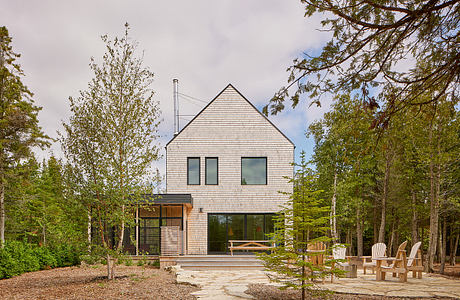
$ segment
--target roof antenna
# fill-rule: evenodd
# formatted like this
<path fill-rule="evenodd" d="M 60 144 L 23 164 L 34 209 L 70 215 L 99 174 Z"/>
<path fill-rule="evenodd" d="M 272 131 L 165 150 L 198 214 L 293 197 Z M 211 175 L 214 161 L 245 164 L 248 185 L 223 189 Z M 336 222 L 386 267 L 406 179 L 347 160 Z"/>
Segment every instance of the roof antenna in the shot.
<path fill-rule="evenodd" d="M 174 136 L 176 136 L 178 134 L 180 126 L 179 123 L 179 108 L 178 89 L 178 79 L 173 79 L 173 89 L 174 109 Z"/>

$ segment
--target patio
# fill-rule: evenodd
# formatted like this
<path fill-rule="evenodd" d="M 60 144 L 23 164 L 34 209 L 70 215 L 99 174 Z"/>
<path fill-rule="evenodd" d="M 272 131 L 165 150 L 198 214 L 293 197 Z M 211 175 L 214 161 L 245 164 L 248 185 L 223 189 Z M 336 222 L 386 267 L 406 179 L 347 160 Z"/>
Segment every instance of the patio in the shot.
<path fill-rule="evenodd" d="M 357 278 L 344 278 L 334 279 L 334 283 L 327 282 L 323 284 L 318 284 L 319 287 L 331 290 L 340 293 L 361 294 L 366 295 L 429 298 L 434 297 L 460 299 L 460 280 L 456 279 L 450 279 L 436 275 L 423 273 L 423 279 L 412 278 L 411 274 L 406 283 L 400 283 L 398 277 L 387 276 L 386 281 L 376 281 L 376 276 L 371 274 L 364 275 L 360 269 Z M 198 285 L 202 290 L 192 293 L 200 299 L 232 299 L 251 298 L 253 297 L 244 293 L 249 284 L 259 283 L 264 284 L 271 284 L 263 271 L 257 270 L 249 270 L 245 271 L 241 270 L 228 271 L 224 270 L 212 270 L 198 271 L 184 270 L 176 265 L 177 279 L 178 282 L 185 282 Z"/>

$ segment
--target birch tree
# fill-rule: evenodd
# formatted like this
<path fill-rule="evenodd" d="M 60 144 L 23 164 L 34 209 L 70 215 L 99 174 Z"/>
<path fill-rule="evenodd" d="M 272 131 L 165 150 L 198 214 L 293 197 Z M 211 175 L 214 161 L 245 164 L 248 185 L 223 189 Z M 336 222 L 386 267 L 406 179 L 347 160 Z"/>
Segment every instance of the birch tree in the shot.
<path fill-rule="evenodd" d="M 81 91 L 78 99 L 70 98 L 72 116 L 69 123 L 64 124 L 65 132 L 60 138 L 67 157 L 77 169 L 83 172 L 82 187 L 93 222 L 97 223 L 98 238 L 106 253 L 109 279 L 114 279 L 114 263 L 111 256 L 122 251 L 125 227 L 133 221 L 133 207 L 137 195 L 145 191 L 143 187 L 152 185 L 147 183 L 157 182 L 151 172 L 151 163 L 159 159 L 158 128 L 160 121 L 160 112 L 158 104 L 153 98 L 154 94 L 151 88 L 154 74 L 144 66 L 142 56 L 135 56 L 137 44 L 128 37 L 129 25 L 125 24 L 124 37 L 112 39 L 105 35 L 102 39 L 106 46 L 106 52 L 103 56 L 101 65 L 91 58 L 90 67 L 95 76 L 90 82 L 87 90 Z M 107 234 L 112 228 L 115 232 L 115 240 L 113 243 Z"/>

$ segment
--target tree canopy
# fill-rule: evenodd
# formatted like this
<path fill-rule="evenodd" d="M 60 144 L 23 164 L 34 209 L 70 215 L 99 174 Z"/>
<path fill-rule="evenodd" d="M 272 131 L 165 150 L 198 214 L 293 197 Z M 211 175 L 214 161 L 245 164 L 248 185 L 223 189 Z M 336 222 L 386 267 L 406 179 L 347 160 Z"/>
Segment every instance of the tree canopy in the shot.
<path fill-rule="evenodd" d="M 306 53 L 295 60 L 289 68 L 288 85 L 279 90 L 264 109 L 264 113 L 276 114 L 284 109 L 286 100 L 290 98 L 293 107 L 297 106 L 303 93 L 312 98 L 312 102 L 320 105 L 322 94 L 327 93 L 361 91 L 367 106 L 374 108 L 380 106 L 379 102 L 385 103 L 380 113 L 376 117 L 376 125 L 384 123 L 396 112 L 410 105 L 421 105 L 431 102 L 437 102 L 443 95 L 452 98 L 458 97 L 460 73 L 460 49 L 459 42 L 460 0 L 424 0 L 420 1 L 390 0 L 339 1 L 335 0 L 301 0 L 306 5 L 305 16 L 309 17 L 315 14 L 322 14 L 324 18 L 321 23 L 323 30 L 331 33 L 331 38 L 316 57 Z M 419 96 L 427 90 L 433 91 L 430 99 L 421 100 Z M 380 92 L 380 98 L 372 95 Z"/>
<path fill-rule="evenodd" d="M 42 109 L 34 104 L 33 95 L 27 87 L 22 83 L 21 78 L 24 74 L 20 66 L 15 60 L 21 55 L 14 52 L 11 45 L 12 40 L 6 27 L 0 27 L 0 246 L 4 243 L 5 219 L 5 214 L 4 199 L 5 183 L 16 179 L 15 174 L 10 172 L 21 160 L 32 156 L 31 148 L 35 146 L 46 146 L 48 137 L 42 131 L 39 125 L 38 112 Z"/>

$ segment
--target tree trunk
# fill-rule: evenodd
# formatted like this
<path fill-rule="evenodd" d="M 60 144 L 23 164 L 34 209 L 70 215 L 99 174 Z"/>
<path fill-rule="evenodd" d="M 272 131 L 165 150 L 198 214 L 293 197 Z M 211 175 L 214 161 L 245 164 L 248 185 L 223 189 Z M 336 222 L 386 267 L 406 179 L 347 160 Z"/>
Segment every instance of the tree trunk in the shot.
<path fill-rule="evenodd" d="M 426 272 L 433 272 L 434 258 L 436 254 L 437 243 L 438 237 L 438 229 L 439 207 L 439 199 L 437 194 L 435 190 L 437 185 L 435 175 L 435 169 L 434 155 L 431 149 L 429 169 L 430 179 L 430 226 L 429 235 L 428 258 L 428 262 L 425 267 Z M 429 139 L 430 143 L 430 148 L 432 148 L 433 131 L 430 125 Z"/>
<path fill-rule="evenodd" d="M 330 220 L 331 230 L 332 242 L 335 243 L 338 241 L 337 229 L 336 224 L 336 202 L 337 182 L 337 170 L 335 170 L 334 173 L 334 177 L 333 194 L 331 202 L 331 216 Z"/>
<path fill-rule="evenodd" d="M 414 191 L 412 191 L 412 218 L 411 231 L 411 235 L 412 245 L 413 245 L 419 241 L 418 234 L 418 222 L 416 204 L 416 195 Z"/>
<path fill-rule="evenodd" d="M 381 221 L 380 225 L 379 232 L 378 242 L 383 243 L 385 242 L 385 230 L 386 222 L 385 224 L 386 218 L 386 204 L 388 196 L 388 189 L 390 170 L 390 166 L 391 162 L 388 152 L 385 156 L 385 170 L 383 188 L 382 204 L 381 211 Z"/>
<path fill-rule="evenodd" d="M 373 203 L 374 201 L 373 210 L 373 244 L 377 243 L 378 241 L 378 220 L 377 205 L 377 201 L 376 197 L 373 197 Z"/>
<path fill-rule="evenodd" d="M 357 220 L 356 224 L 357 224 L 356 230 L 357 244 L 357 256 L 359 257 L 363 256 L 363 230 L 361 218 L 360 206 L 358 203 L 357 212 Z"/>
<path fill-rule="evenodd" d="M 452 234 L 451 241 L 454 241 L 452 247 L 451 245 L 450 258 L 450 265 L 455 266 L 456 262 L 456 257 L 457 249 L 459 242 L 460 234 L 458 231 L 455 238 L 454 237 Z"/>
<path fill-rule="evenodd" d="M 122 250 L 124 235 L 125 223 L 124 219 L 123 220 L 122 218 L 120 231 L 118 239 L 119 237 L 117 248 L 118 251 L 120 251 Z M 122 205 L 122 210 L 123 218 L 124 218 L 125 210 L 125 205 Z"/>
<path fill-rule="evenodd" d="M 111 257 L 110 254 L 107 254 L 107 276 L 108 280 L 112 280 L 115 279 L 115 270 L 116 260 Z"/>
<path fill-rule="evenodd" d="M 89 253 L 91 251 L 92 235 L 92 222 L 91 209 L 92 208 L 88 207 L 88 220 L 87 231 L 88 249 Z"/>
<path fill-rule="evenodd" d="M 3 248 L 5 241 L 5 214 L 4 195 L 4 181 L 3 174 L 1 174 L 0 177 L 0 248 Z"/>
<path fill-rule="evenodd" d="M 444 274 L 445 270 L 446 256 L 447 236 L 447 223 L 445 217 L 442 223 L 442 233 L 440 236 L 441 243 L 440 252 L 440 273 L 443 274 Z"/>
<path fill-rule="evenodd" d="M 348 227 L 346 233 L 345 242 L 348 246 L 348 251 L 349 255 L 352 255 L 352 248 L 353 250 L 352 245 L 351 239 L 352 241 L 351 235 L 351 231 L 350 227 Z"/>

